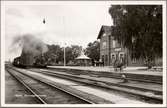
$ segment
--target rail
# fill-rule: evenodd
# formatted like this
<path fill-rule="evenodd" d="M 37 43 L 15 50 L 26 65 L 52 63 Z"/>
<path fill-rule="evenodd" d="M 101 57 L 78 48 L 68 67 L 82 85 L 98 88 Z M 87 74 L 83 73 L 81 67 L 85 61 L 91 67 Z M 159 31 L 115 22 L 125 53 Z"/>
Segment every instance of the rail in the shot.
<path fill-rule="evenodd" d="M 43 81 L 44 80 L 39 79 L 35 78 L 37 77 L 31 76 L 18 70 L 11 67 L 10 68 L 18 72 L 31 78 L 35 80 L 40 81 L 40 82 L 48 85 L 59 90 L 64 92 L 68 94 L 81 100 L 84 101 L 89 104 L 96 104 L 96 103 L 87 99 L 83 97 L 70 92 L 62 88 L 57 86 L 52 83 Z M 19 79 L 19 78 L 18 77 L 18 79 Z M 26 84 L 25 83 L 25 85 L 26 85 Z M 29 86 L 29 88 L 30 88 L 30 87 Z M 35 95 L 36 97 L 36 94 Z M 45 101 L 45 103 L 46 103 L 46 102 Z"/>
<path fill-rule="evenodd" d="M 21 78 L 14 74 L 10 71 L 7 69 L 8 72 L 19 82 L 27 89 L 34 95 L 39 102 L 43 104 L 47 104 L 47 102 L 46 102 L 34 91 L 32 90 L 34 89 L 30 89 L 32 88 L 28 86 Z"/>

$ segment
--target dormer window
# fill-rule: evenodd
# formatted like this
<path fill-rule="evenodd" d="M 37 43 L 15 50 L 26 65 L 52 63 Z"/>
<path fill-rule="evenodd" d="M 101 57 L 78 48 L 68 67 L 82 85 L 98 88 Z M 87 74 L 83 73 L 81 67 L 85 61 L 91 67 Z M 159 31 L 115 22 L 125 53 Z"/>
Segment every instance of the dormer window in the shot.
<path fill-rule="evenodd" d="M 106 33 L 103 33 L 103 37 L 106 36 Z"/>

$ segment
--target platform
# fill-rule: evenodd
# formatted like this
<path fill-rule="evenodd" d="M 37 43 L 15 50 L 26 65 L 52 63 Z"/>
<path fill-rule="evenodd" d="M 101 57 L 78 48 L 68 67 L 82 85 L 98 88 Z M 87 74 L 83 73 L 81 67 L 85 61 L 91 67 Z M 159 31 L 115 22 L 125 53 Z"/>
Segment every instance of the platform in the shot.
<path fill-rule="evenodd" d="M 127 78 L 131 80 L 140 81 L 149 82 L 153 83 L 162 84 L 163 80 L 162 82 L 163 76 L 162 78 L 163 72 L 157 71 L 148 70 L 147 67 L 128 67 L 123 69 L 123 71 L 119 72 L 121 71 L 114 71 L 114 68 L 110 67 L 89 67 L 73 66 L 48 66 L 48 68 L 49 68 L 61 71 L 66 71 L 77 74 L 81 74 L 86 75 L 86 74 L 93 75 L 97 75 L 101 77 L 106 77 L 110 78 L 114 77 L 117 78 L 121 78 L 122 73 L 123 74 L 126 75 Z"/>
<path fill-rule="evenodd" d="M 113 67 L 106 66 L 104 67 L 95 67 L 91 66 L 87 67 L 79 66 L 47 66 L 53 68 L 65 69 L 69 69 L 84 70 L 92 71 L 101 72 L 115 72 Z M 125 67 L 121 73 L 125 73 L 140 74 L 151 75 L 162 76 L 163 72 L 159 71 L 157 71 L 147 70 L 147 67 L 126 67 L 126 69 Z"/>

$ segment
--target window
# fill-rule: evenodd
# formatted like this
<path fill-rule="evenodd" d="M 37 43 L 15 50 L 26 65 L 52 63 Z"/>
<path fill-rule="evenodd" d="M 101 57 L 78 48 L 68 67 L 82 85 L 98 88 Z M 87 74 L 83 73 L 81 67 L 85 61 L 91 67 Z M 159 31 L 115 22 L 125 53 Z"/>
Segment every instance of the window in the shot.
<path fill-rule="evenodd" d="M 106 42 L 103 42 L 102 45 L 102 49 L 105 49 L 106 47 Z"/>
<path fill-rule="evenodd" d="M 132 61 L 132 63 L 137 63 L 137 59 L 135 58 L 133 58 Z"/>
<path fill-rule="evenodd" d="M 137 63 L 137 59 L 135 57 L 135 52 L 132 52 L 132 63 L 135 63 L 133 64 Z"/>
<path fill-rule="evenodd" d="M 119 58 L 124 58 L 125 57 L 125 53 L 124 52 L 120 52 L 119 54 Z"/>
<path fill-rule="evenodd" d="M 113 40 L 113 48 L 117 47 L 116 46 L 116 42 L 117 41 Z"/>
<path fill-rule="evenodd" d="M 102 62 L 104 62 L 104 55 L 102 55 Z"/>
<path fill-rule="evenodd" d="M 104 62 L 106 66 L 108 62 L 108 55 L 105 55 L 105 61 Z"/>
<path fill-rule="evenodd" d="M 106 33 L 103 33 L 103 37 L 106 36 Z"/>
<path fill-rule="evenodd" d="M 116 58 L 116 54 L 115 53 L 111 53 L 111 60 L 115 60 Z"/>
<path fill-rule="evenodd" d="M 123 54 L 120 54 L 120 57 L 123 57 Z"/>
<path fill-rule="evenodd" d="M 115 59 L 115 55 L 113 53 L 112 58 L 113 59 Z"/>

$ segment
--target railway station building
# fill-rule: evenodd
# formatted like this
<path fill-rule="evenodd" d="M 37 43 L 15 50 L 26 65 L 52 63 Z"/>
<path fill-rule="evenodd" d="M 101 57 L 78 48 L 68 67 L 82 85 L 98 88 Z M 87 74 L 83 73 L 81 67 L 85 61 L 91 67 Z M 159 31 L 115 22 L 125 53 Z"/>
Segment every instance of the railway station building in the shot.
<path fill-rule="evenodd" d="M 114 37 L 111 34 L 112 28 L 114 27 L 110 26 L 107 26 L 103 25 L 100 30 L 97 38 L 98 39 L 100 40 L 100 61 L 101 59 L 104 63 L 104 66 L 113 66 L 114 64 L 115 59 L 117 58 L 119 60 L 123 58 L 124 62 L 126 66 L 144 66 L 144 61 L 142 60 L 131 59 L 131 58 L 127 49 L 125 48 L 115 40 L 114 41 Z"/>

